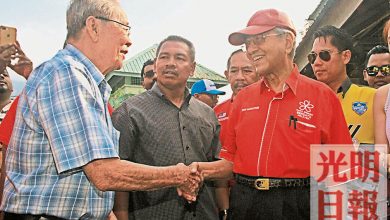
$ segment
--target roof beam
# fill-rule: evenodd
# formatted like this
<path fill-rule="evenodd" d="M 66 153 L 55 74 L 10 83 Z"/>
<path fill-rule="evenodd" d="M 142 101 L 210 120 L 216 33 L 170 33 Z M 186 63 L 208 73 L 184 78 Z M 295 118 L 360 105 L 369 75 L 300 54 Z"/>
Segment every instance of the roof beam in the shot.
<path fill-rule="evenodd" d="M 314 31 L 325 25 L 332 25 L 337 27 L 341 27 L 360 5 L 364 0 L 329 0 L 325 2 L 324 7 L 315 19 L 313 23 L 309 28 L 298 47 L 296 52 L 296 56 L 294 60 L 297 65 L 301 70 L 307 63 L 306 55 L 311 52 L 312 45 L 312 38 Z"/>

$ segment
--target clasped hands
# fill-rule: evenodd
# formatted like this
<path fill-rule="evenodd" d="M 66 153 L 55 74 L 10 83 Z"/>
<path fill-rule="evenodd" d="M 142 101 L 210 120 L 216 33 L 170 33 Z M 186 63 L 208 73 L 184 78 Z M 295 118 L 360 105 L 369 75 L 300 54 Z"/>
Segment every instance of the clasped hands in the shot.
<path fill-rule="evenodd" d="M 176 166 L 178 170 L 178 175 L 177 175 L 180 180 L 181 183 L 177 188 L 178 195 L 184 197 L 188 202 L 192 202 L 196 201 L 197 195 L 199 190 L 203 183 L 203 176 L 201 170 L 200 172 L 199 163 L 197 162 L 193 162 L 193 163 L 188 166 L 187 166 L 182 163 L 177 164 Z"/>

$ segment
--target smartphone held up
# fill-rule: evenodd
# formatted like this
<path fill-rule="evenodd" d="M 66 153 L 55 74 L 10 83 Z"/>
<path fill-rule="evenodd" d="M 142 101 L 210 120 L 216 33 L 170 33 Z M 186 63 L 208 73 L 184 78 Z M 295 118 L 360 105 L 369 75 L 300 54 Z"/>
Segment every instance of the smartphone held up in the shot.
<path fill-rule="evenodd" d="M 16 35 L 17 29 L 13 27 L 1 26 L 0 27 L 0 46 L 3 45 L 13 43 L 17 42 L 16 41 Z"/>

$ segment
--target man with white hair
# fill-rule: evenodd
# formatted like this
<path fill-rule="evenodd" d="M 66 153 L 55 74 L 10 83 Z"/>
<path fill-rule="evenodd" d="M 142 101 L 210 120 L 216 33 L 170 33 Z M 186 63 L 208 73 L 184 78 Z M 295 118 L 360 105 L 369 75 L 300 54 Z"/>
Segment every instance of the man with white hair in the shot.
<path fill-rule="evenodd" d="M 156 189 L 170 186 L 177 187 L 179 194 L 191 201 L 196 200 L 196 193 L 201 178 L 196 166 L 187 166 L 180 164 L 162 167 L 154 167 L 121 160 L 118 156 L 118 134 L 112 124 L 107 105 L 111 89 L 104 77 L 108 73 L 121 67 L 131 42 L 129 37 L 130 28 L 126 14 L 116 1 L 108 0 L 72 0 L 67 11 L 67 43 L 64 49 L 59 51 L 53 58 L 37 67 L 27 81 L 26 86 L 20 96 L 16 115 L 15 128 L 9 143 L 6 162 L 7 172 L 1 209 L 5 212 L 5 219 L 39 219 L 43 217 L 47 219 L 105 219 L 110 215 L 114 202 L 114 191 L 127 191 Z"/>

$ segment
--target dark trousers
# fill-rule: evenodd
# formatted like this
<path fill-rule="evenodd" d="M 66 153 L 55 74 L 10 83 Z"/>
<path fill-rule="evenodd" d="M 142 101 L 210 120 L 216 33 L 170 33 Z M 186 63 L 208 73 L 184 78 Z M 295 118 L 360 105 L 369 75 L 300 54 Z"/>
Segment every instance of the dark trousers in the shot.
<path fill-rule="evenodd" d="M 228 215 L 228 220 L 255 220 L 259 219 L 272 220 L 272 219 L 279 220 L 291 220 L 300 219 L 298 220 L 310 219 L 310 187 L 301 188 L 303 187 L 295 188 L 276 188 L 268 190 L 260 190 L 244 185 L 236 183 L 231 189 L 230 194 L 230 205 Z"/>
<path fill-rule="evenodd" d="M 18 214 L 5 212 L 4 216 L 4 220 L 40 220 L 41 218 L 47 220 L 64 220 L 64 219 L 52 216 L 43 215 L 39 215 L 23 214 Z"/>

